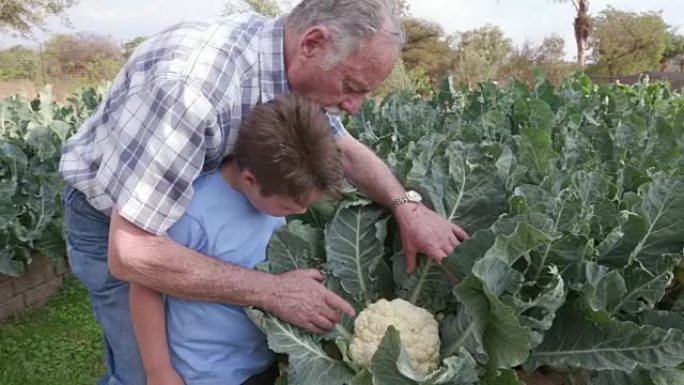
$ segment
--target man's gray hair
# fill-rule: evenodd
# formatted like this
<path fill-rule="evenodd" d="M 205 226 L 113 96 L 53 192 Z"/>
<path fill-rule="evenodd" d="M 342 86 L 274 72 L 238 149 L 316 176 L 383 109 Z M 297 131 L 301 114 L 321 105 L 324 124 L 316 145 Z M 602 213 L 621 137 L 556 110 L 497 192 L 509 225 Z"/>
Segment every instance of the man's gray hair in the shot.
<path fill-rule="evenodd" d="M 308 29 L 315 26 L 324 26 L 331 32 L 333 44 L 335 48 L 333 53 L 327 59 L 327 66 L 331 67 L 342 59 L 356 52 L 364 40 L 371 38 L 380 33 L 384 33 L 396 37 L 398 50 L 404 42 L 405 37 L 402 27 L 397 0 L 302 0 L 287 17 L 287 27 L 298 34 L 302 34 Z"/>

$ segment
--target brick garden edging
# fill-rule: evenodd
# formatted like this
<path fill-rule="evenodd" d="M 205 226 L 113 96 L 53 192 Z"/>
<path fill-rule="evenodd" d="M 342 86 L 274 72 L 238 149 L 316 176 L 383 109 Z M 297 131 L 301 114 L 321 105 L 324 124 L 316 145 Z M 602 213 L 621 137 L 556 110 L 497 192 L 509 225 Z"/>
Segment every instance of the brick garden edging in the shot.
<path fill-rule="evenodd" d="M 36 256 L 24 274 L 18 277 L 12 277 L 0 275 L 0 321 L 24 311 L 39 307 L 44 304 L 47 300 L 58 292 L 63 283 L 64 277 L 69 271 L 67 263 L 65 259 L 56 261 L 44 256 Z"/>

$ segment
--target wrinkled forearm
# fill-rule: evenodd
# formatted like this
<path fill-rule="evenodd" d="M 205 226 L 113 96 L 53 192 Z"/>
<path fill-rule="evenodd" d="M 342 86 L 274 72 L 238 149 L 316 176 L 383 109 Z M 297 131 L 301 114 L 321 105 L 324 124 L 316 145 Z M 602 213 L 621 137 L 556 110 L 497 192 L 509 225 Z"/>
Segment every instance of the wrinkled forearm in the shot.
<path fill-rule="evenodd" d="M 344 172 L 347 179 L 372 200 L 384 206 L 391 207 L 391 200 L 404 193 L 405 189 L 386 164 L 380 158 L 364 145 L 348 135 L 338 140 L 338 144 L 342 153 L 342 160 Z"/>
<path fill-rule="evenodd" d="M 208 257 L 178 244 L 168 238 L 147 233 L 113 212 L 110 226 L 109 247 L 110 266 L 118 265 L 113 274 L 130 282 L 138 283 L 158 292 L 189 299 L 228 303 L 240 306 L 253 306 L 268 309 L 275 297 L 275 276 L 254 270 L 246 269 Z"/>

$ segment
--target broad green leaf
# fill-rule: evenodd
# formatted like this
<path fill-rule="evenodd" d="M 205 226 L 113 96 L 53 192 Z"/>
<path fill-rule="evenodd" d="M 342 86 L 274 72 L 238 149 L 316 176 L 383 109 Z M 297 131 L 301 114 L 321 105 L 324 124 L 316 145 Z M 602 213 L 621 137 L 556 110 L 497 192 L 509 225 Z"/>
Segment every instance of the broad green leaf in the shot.
<path fill-rule="evenodd" d="M 485 257 L 490 257 L 497 258 L 509 264 L 513 264 L 517 259 L 537 248 L 550 243 L 551 237 L 547 234 L 525 222 L 519 222 L 512 235 L 499 235 L 496 240 L 493 246 L 486 252 Z"/>
<path fill-rule="evenodd" d="M 321 227 L 315 227 L 298 220 L 288 220 L 287 227 L 291 233 L 299 237 L 311 246 L 315 257 L 320 258 L 324 256 L 325 250 L 323 235 L 323 231 Z"/>
<path fill-rule="evenodd" d="M 24 267 L 23 263 L 17 260 L 14 260 L 15 255 L 14 251 L 10 248 L 5 248 L 0 251 L 0 274 L 3 274 L 11 276 L 18 276 L 24 272 Z"/>
<path fill-rule="evenodd" d="M 505 198 L 501 181 L 495 177 L 495 168 L 491 161 L 486 161 L 481 148 L 457 142 L 448 143 L 443 156 L 434 155 L 430 160 L 416 163 L 409 174 L 409 183 L 424 187 L 429 199 L 437 212 L 471 232 L 491 225 L 504 208 Z M 442 303 L 435 303 L 434 298 L 444 298 L 454 283 L 440 268 L 430 261 L 425 261 L 419 265 L 418 270 L 412 276 L 403 275 L 401 261 L 395 268 L 395 279 L 400 287 L 400 295 L 415 304 L 437 310 L 442 307 Z"/>
<path fill-rule="evenodd" d="M 629 264 L 630 260 L 630 256 L 642 240 L 646 238 L 648 231 L 648 226 L 642 217 L 630 212 L 624 212 L 619 215 L 619 227 L 617 227 L 596 247 L 599 253 L 598 262 L 613 268 L 619 268 Z"/>
<path fill-rule="evenodd" d="M 10 143 L 0 139 L 0 163 L 4 163 L 7 167 L 6 169 L 9 173 L 5 178 L 12 180 L 15 185 L 21 182 L 29 162 L 28 157 L 22 149 Z"/>
<path fill-rule="evenodd" d="M 561 238 L 554 240 L 551 244 L 546 256 L 545 265 L 552 265 L 557 267 L 560 274 L 569 287 L 576 287 L 580 285 L 583 277 L 583 273 L 584 263 L 591 257 L 593 250 L 591 245 L 592 240 L 586 237 L 569 234 L 564 234 Z"/>
<path fill-rule="evenodd" d="M 321 240 L 322 234 L 317 230 L 310 226 L 302 224 L 300 221 L 291 221 L 287 225 L 282 227 L 272 236 L 268 246 L 267 255 L 266 270 L 277 275 L 292 270 L 306 268 L 318 268 L 321 262 L 323 256 L 316 251 L 320 249 Z"/>
<path fill-rule="evenodd" d="M 561 153 L 561 169 L 572 169 L 580 167 L 586 169 L 598 169 L 600 162 L 599 154 L 597 152 L 594 148 L 591 140 L 575 130 L 568 129 L 569 132 L 565 132 L 562 138 L 563 150 Z"/>
<path fill-rule="evenodd" d="M 518 198 L 516 201 L 516 214 L 542 213 L 548 216 L 551 216 L 558 211 L 559 200 L 555 196 L 545 189 L 537 185 L 525 184 L 515 188 L 514 193 L 514 198 Z"/>
<path fill-rule="evenodd" d="M 394 280 L 396 283 L 396 296 L 404 299 L 417 306 L 425 308 L 434 312 L 442 310 L 446 305 L 445 301 L 451 290 L 457 282 L 455 279 L 450 278 L 446 271 L 436 265 L 433 261 L 426 257 L 419 257 L 419 263 L 414 273 L 410 274 L 406 273 L 406 264 L 405 255 L 402 251 L 394 254 L 392 262 Z"/>
<path fill-rule="evenodd" d="M 372 375 L 370 371 L 366 369 L 364 369 L 356 375 L 351 381 L 351 385 L 371 385 L 373 384 L 373 380 Z"/>
<path fill-rule="evenodd" d="M 528 101 L 530 109 L 530 127 L 541 130 L 546 132 L 550 134 L 552 130 L 554 123 L 555 115 L 547 103 L 539 99 L 532 99 Z"/>
<path fill-rule="evenodd" d="M 680 253 L 684 247 L 684 206 L 684 194 L 679 193 L 684 189 L 684 182 L 668 176 L 663 173 L 656 173 L 653 177 L 653 182 L 640 188 L 640 193 L 644 198 L 642 203 L 638 210 L 647 225 L 647 231 L 631 254 L 630 258 L 640 258 L 644 264 L 649 265 L 647 261 L 651 257 L 666 253 Z"/>
<path fill-rule="evenodd" d="M 620 371 L 616 370 L 612 371 L 602 371 L 593 373 L 590 378 L 590 385 L 680 385 L 684 385 L 684 370 L 678 369 L 656 369 L 650 370 L 642 369 L 638 369 L 631 372 Z"/>
<path fill-rule="evenodd" d="M 366 302 L 374 300 L 377 295 L 377 287 L 374 272 L 384 252 L 383 244 L 386 232 L 386 219 L 382 219 L 384 215 L 384 211 L 370 207 L 351 207 L 339 211 L 325 232 L 326 248 L 329 267 L 333 275 L 341 279 L 341 284 L 345 291 L 353 296 L 357 302 Z"/>
<path fill-rule="evenodd" d="M 676 369 L 672 369 L 656 370 L 651 371 L 651 376 L 653 380 L 654 385 L 684 385 L 684 369 L 680 368 Z"/>
<path fill-rule="evenodd" d="M 657 116 L 649 121 L 649 134 L 643 152 L 640 157 L 641 169 L 647 169 L 668 170 L 676 166 L 677 160 L 681 158 L 682 154 L 679 148 L 675 126 L 679 123 L 680 127 L 682 122 L 676 122 L 670 117 Z"/>
<path fill-rule="evenodd" d="M 544 365 L 561 368 L 581 368 L 593 370 L 619 370 L 630 371 L 639 366 L 650 368 L 674 367 L 684 361 L 684 333 L 674 330 L 667 331 L 650 326 L 640 326 L 631 322 L 609 321 L 603 324 L 595 324 L 583 318 L 576 309 L 569 307 L 559 313 L 552 327 L 545 335 L 544 341 L 534 349 L 525 365 L 529 370 Z"/>
<path fill-rule="evenodd" d="M 588 302 L 593 311 L 618 309 L 618 306 L 621 298 L 623 298 L 627 291 L 626 285 L 624 280 L 620 273 L 616 270 L 608 272 L 597 284 L 596 287 L 589 285 L 585 286 L 585 291 L 588 295 Z"/>
<path fill-rule="evenodd" d="M 584 206 L 588 206 L 606 198 L 614 198 L 616 187 L 612 185 L 608 176 L 595 171 L 589 172 L 580 170 L 572 174 L 571 178 L 573 186 L 576 188 L 577 194 Z M 610 194 L 612 190 L 614 194 Z"/>
<path fill-rule="evenodd" d="M 442 260 L 442 267 L 449 275 L 457 280 L 462 280 L 471 274 L 473 267 L 477 260 L 483 258 L 488 249 L 494 244 L 496 235 L 491 229 L 476 231 L 467 241 L 455 248 L 451 255 Z"/>
<path fill-rule="evenodd" d="M 465 349 L 461 348 L 457 355 L 446 358 L 442 360 L 442 366 L 435 372 L 426 377 L 421 383 L 434 384 L 463 385 L 476 383 L 478 379 L 477 363 L 474 359 Z"/>
<path fill-rule="evenodd" d="M 644 369 L 637 369 L 631 372 L 618 370 L 606 370 L 593 373 L 590 377 L 590 385 L 655 385 L 650 372 Z"/>
<path fill-rule="evenodd" d="M 419 373 L 412 367 L 405 349 L 402 345 L 399 333 L 391 324 L 387 329 L 371 361 L 370 367 L 374 385 L 380 385 L 384 384 L 391 385 L 399 384 L 414 385 L 435 385 L 439 384 L 460 385 L 472 384 L 477 381 L 477 364 L 467 351 L 460 349 L 457 354 L 444 359 L 440 368 L 433 372 L 428 374 Z"/>
<path fill-rule="evenodd" d="M 402 375 L 398 368 L 398 361 L 400 357 L 402 348 L 399 333 L 391 324 L 387 329 L 376 351 L 371 360 L 370 369 L 373 380 L 373 385 L 418 385 L 418 382 L 412 380 Z"/>
<path fill-rule="evenodd" d="M 458 224 L 471 233 L 490 226 L 505 209 L 505 198 L 503 182 L 496 176 L 497 172 L 493 162 L 484 158 L 482 149 L 471 145 L 466 145 L 460 142 L 452 142 L 447 145 L 444 155 L 431 158 L 429 163 L 414 163 L 414 167 L 408 175 L 408 184 L 418 186 L 425 192 L 426 198 L 432 205 L 436 212 L 453 222 Z"/>
<path fill-rule="evenodd" d="M 677 262 L 666 257 L 659 265 L 655 271 L 650 272 L 636 265 L 632 265 L 623 269 L 623 275 L 626 286 L 626 291 L 623 296 L 615 306 L 608 309 L 611 315 L 618 313 L 616 312 L 635 313 L 644 310 L 652 309 L 655 305 L 663 297 L 666 288 L 672 280 L 672 270 Z"/>
<path fill-rule="evenodd" d="M 473 327 L 468 327 L 467 332 L 473 334 L 481 348 L 488 356 L 488 367 L 493 368 L 508 368 L 522 363 L 528 357 L 530 346 L 530 331 L 520 325 L 512 308 L 505 305 L 485 287 L 480 279 L 471 276 L 454 289 L 454 293 L 474 323 Z M 445 345 L 442 351 L 447 354 L 455 352 L 470 336 L 464 333 L 455 341 L 444 341 Z"/>
<path fill-rule="evenodd" d="M 539 183 L 548 175 L 553 174 L 558 155 L 553 149 L 550 134 L 542 129 L 537 129 L 529 127 L 523 127 L 521 131 L 520 135 L 517 139 L 517 144 L 519 153 L 518 160 L 519 164 L 527 169 L 530 180 L 535 183 Z"/>
<path fill-rule="evenodd" d="M 0 230 L 12 227 L 19 213 L 13 198 L 16 193 L 16 186 L 12 180 L 0 180 Z"/>
<path fill-rule="evenodd" d="M 677 263 L 674 259 L 667 257 L 661 257 L 655 271 L 649 271 L 636 264 L 631 265 L 623 269 L 618 269 L 611 271 L 601 278 L 598 282 L 587 285 L 584 289 L 589 304 L 594 311 L 605 310 L 610 317 L 635 314 L 644 310 L 651 310 L 664 295 L 666 288 L 672 280 L 672 270 Z"/>
<path fill-rule="evenodd" d="M 523 381 L 519 379 L 514 370 L 508 369 L 502 370 L 490 370 L 481 378 L 480 385 L 526 385 Z"/>
<path fill-rule="evenodd" d="M 624 165 L 624 167 L 617 171 L 617 182 L 621 189 L 627 192 L 636 192 L 642 184 L 650 182 L 651 180 L 647 172 L 640 167 L 636 165 L 630 164 Z"/>
<path fill-rule="evenodd" d="M 493 256 L 486 256 L 474 264 L 473 271 L 473 275 L 481 280 L 485 286 L 494 296 L 499 297 L 507 291 L 513 293 L 517 293 L 521 288 L 524 280 L 524 276 L 516 270 L 511 267 L 511 264 Z"/>
<path fill-rule="evenodd" d="M 538 346 L 543 340 L 545 332 L 552 327 L 553 322 L 556 317 L 556 312 L 564 305 L 566 298 L 565 283 L 555 267 L 551 267 L 536 283 L 532 290 L 529 289 L 516 295 L 512 297 L 512 303 L 519 318 L 521 325 L 530 329 L 531 333 L 531 348 Z M 527 294 L 529 290 L 534 294 Z"/>
<path fill-rule="evenodd" d="M 644 312 L 642 319 L 643 324 L 654 326 L 667 330 L 672 328 L 684 332 L 684 314 L 672 311 L 656 310 L 652 311 Z"/>
<path fill-rule="evenodd" d="M 255 309 L 248 309 L 247 313 L 252 321 L 266 334 L 269 347 L 273 352 L 288 354 L 288 383 L 292 385 L 325 384 L 343 385 L 350 382 L 354 373 L 342 362 L 329 357 L 323 350 L 319 342 L 310 335 L 297 328 L 274 317 Z"/>

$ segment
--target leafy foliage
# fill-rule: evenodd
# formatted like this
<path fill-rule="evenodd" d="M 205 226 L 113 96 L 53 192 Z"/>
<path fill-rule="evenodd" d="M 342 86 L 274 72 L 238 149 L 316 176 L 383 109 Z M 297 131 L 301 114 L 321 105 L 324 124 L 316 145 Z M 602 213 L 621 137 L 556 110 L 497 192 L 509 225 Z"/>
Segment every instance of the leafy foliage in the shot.
<path fill-rule="evenodd" d="M 73 6 L 78 3 L 78 0 L 5 0 L 0 7 L 0 30 L 27 35 L 35 28 L 42 28 L 47 17 L 52 15 L 61 16 L 68 8 Z"/>
<path fill-rule="evenodd" d="M 427 203 L 446 218 L 464 226 L 472 236 L 439 265 L 424 259 L 414 274 L 407 275 L 396 224 L 379 208 L 351 193 L 331 212 L 330 208 L 293 220 L 273 238 L 264 270 L 279 272 L 290 260 L 290 266 L 313 266 L 329 271 L 328 287 L 352 302 L 358 311 L 375 299 L 401 297 L 434 313 L 440 324 L 442 368 L 422 377 L 410 368 L 398 332 L 389 327 L 369 367 L 363 368 L 349 360 L 346 350 L 354 333 L 352 320 L 344 318 L 337 330 L 323 337 L 308 334 L 254 309 L 252 313 L 267 334 L 273 350 L 289 355 L 289 383 L 408 384 L 521 384 L 531 376 L 555 371 L 555 378 L 581 379 L 587 384 L 660 384 L 681 382 L 684 357 L 684 298 L 681 284 L 674 280 L 684 248 L 684 206 L 680 193 L 684 183 L 684 99 L 661 84 L 594 86 L 586 76 L 578 74 L 556 88 L 540 77 L 532 90 L 515 81 L 501 88 L 487 82 L 477 89 L 458 91 L 447 81 L 428 102 L 405 93 L 391 95 L 378 105 L 369 102 L 347 122 L 348 129 L 383 157 L 405 183 L 422 191 Z"/>
<path fill-rule="evenodd" d="M 505 36 L 503 32 L 499 27 L 491 25 L 487 25 L 482 27 L 464 32 L 459 35 L 456 47 L 456 52 L 457 58 L 455 71 L 458 81 L 467 84 L 475 84 L 480 81 L 496 79 L 500 70 L 500 63 L 504 61 L 510 53 L 512 49 L 512 43 L 510 39 Z"/>
<path fill-rule="evenodd" d="M 80 124 L 96 106 L 100 99 L 98 92 L 92 89 L 73 96 L 67 105 L 58 105 L 52 101 L 51 90 L 48 86 L 35 100 L 30 101 L 17 96 L 8 98 L 0 104 L 0 242 L 3 246 L 0 252 L 0 274 L 19 275 L 31 260 L 32 253 L 37 252 L 57 258 L 63 257 L 65 249 L 61 209 L 62 183 L 57 173 L 62 143 Z"/>
<path fill-rule="evenodd" d="M 625 12 L 608 6 L 593 22 L 592 40 L 591 44 L 595 58 L 597 72 L 610 75 L 631 74 L 657 69 L 665 51 L 668 39 L 667 27 L 660 14 L 653 12 L 643 13 Z"/>
<path fill-rule="evenodd" d="M 411 17 L 405 17 L 401 23 L 406 35 L 406 42 L 402 50 L 401 56 L 406 68 L 410 71 L 420 71 L 426 75 L 433 84 L 447 71 L 453 68 L 455 55 L 450 46 L 450 41 L 445 35 L 444 29 L 435 23 Z"/>
<path fill-rule="evenodd" d="M 123 63 L 122 48 L 116 41 L 109 37 L 92 34 L 81 33 L 73 35 L 65 34 L 54 35 L 45 45 L 46 67 L 47 74 L 51 76 L 61 76 L 80 77 L 95 80 L 105 80 L 112 79 L 120 69 Z"/>
<path fill-rule="evenodd" d="M 40 61 L 39 54 L 27 48 L 20 46 L 15 46 L 8 49 L 0 51 L 0 80 L 3 81 L 17 79 L 34 79 L 39 71 Z"/>

